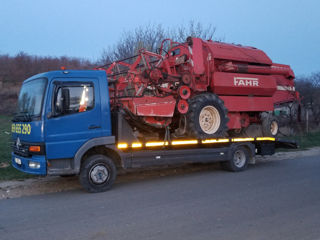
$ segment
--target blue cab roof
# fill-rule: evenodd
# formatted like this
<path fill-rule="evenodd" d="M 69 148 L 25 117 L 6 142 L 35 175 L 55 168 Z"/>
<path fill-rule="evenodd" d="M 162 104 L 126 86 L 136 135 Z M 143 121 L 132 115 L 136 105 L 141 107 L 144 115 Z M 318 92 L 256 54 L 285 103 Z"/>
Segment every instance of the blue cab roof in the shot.
<path fill-rule="evenodd" d="M 67 77 L 106 77 L 106 72 L 101 70 L 59 70 L 57 71 L 51 71 L 37 74 L 25 80 L 24 83 L 35 79 L 45 77 L 49 79 L 56 78 L 62 77 L 60 78 Z"/>

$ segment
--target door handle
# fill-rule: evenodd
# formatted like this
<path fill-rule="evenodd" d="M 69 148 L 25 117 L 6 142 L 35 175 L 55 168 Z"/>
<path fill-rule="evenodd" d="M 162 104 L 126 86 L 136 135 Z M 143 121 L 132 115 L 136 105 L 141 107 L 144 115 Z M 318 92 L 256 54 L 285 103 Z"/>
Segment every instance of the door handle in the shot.
<path fill-rule="evenodd" d="M 96 129 L 101 128 L 101 126 L 95 125 L 91 125 L 87 128 L 90 129 Z"/>

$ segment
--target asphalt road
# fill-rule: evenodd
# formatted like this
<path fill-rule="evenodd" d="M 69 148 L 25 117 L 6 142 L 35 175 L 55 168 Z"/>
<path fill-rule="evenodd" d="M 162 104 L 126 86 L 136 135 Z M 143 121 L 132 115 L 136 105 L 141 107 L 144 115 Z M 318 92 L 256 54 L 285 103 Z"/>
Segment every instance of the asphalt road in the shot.
<path fill-rule="evenodd" d="M 4 200 L 0 201 L 0 240 L 29 239 L 139 239 L 172 239 L 176 240 L 217 239 L 221 240 L 236 239 L 257 240 L 264 239 L 268 240 L 285 239 L 296 240 L 320 239 L 320 156 L 262 163 L 250 167 L 247 171 L 239 173 L 231 173 L 216 169 L 211 171 L 207 170 L 199 172 L 140 180 L 116 184 L 111 191 L 98 194 L 88 194 L 80 190 Z"/>

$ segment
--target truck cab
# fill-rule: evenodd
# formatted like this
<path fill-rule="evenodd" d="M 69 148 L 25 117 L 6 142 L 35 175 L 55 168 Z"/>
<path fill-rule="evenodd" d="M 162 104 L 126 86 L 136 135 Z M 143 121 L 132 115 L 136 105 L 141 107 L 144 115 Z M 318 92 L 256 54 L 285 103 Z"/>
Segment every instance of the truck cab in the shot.
<path fill-rule="evenodd" d="M 24 172 L 42 175 L 66 175 L 79 173 L 80 167 L 80 159 L 76 160 L 75 156 L 81 157 L 81 153 L 92 145 L 114 143 L 114 138 L 111 132 L 111 124 L 109 98 L 108 84 L 105 71 L 90 70 L 84 71 L 66 70 L 43 73 L 36 75 L 24 81 L 19 96 L 17 111 L 12 121 L 12 137 L 14 142 L 12 156 L 12 163 L 15 168 Z"/>

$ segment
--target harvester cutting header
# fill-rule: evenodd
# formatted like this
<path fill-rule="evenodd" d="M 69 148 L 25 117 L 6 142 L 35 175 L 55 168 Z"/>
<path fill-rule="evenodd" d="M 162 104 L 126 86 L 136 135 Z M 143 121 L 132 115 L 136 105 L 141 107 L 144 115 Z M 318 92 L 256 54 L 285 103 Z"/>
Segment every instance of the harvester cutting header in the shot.
<path fill-rule="evenodd" d="M 188 37 L 186 43 L 178 43 L 168 39 L 163 40 L 158 52 L 154 53 L 141 49 L 138 55 L 106 65 L 104 69 L 107 73 L 110 85 L 109 89 L 112 108 L 123 111 L 128 121 L 136 131 L 137 136 L 147 138 L 154 135 L 169 137 L 186 137 L 202 139 L 240 134 L 252 124 L 261 126 L 263 136 L 277 136 L 279 125 L 273 114 L 275 107 L 294 102 L 299 101 L 299 96 L 294 87 L 294 74 L 290 66 L 286 65 L 273 63 L 269 57 L 262 51 L 253 47 L 248 47 Z"/>

